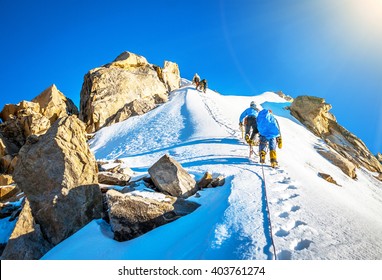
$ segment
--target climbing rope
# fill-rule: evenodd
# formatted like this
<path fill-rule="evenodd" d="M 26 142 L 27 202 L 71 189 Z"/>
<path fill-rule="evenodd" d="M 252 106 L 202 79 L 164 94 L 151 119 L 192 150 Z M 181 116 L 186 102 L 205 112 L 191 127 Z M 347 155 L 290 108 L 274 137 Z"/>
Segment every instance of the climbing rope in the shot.
<path fill-rule="evenodd" d="M 262 163 L 261 165 L 262 169 L 262 173 L 264 185 L 265 198 L 266 202 L 266 206 L 267 216 L 269 224 L 269 228 L 271 241 L 273 249 L 274 257 L 275 260 L 277 260 L 276 250 L 274 241 L 273 237 L 272 226 L 270 217 L 270 213 L 269 209 L 267 193 L 266 188 L 266 180 L 264 170 L 264 164 Z"/>

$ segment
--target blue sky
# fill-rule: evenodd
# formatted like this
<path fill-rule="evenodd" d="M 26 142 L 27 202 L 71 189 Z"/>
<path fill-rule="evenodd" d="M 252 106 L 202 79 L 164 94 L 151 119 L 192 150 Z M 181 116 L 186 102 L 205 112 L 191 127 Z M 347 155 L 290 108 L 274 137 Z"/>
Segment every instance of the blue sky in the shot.
<path fill-rule="evenodd" d="M 223 94 L 254 95 L 267 91 L 281 91 L 294 97 L 305 94 L 322 97 L 334 107 L 331 112 L 336 115 L 338 122 L 362 139 L 374 154 L 382 150 L 382 0 L 224 0 L 195 1 L 168 0 L 160 1 L 74 0 L 58 1 L 38 0 L 32 1 L 0 0 L 0 52 L 1 64 L 0 73 L 0 110 L 5 103 L 17 103 L 22 100 L 30 100 L 53 83 L 78 105 L 83 78 L 88 70 L 110 62 L 122 52 L 127 50 L 144 56 L 152 63 L 162 66 L 165 59 L 178 63 L 182 77 L 191 79 L 195 71 L 208 80 L 209 87 Z"/>

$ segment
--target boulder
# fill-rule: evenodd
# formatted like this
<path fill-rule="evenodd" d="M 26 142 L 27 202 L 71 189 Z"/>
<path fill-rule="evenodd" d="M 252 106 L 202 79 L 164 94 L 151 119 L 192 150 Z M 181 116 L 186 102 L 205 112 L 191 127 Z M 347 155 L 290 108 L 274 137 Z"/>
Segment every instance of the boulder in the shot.
<path fill-rule="evenodd" d="M 168 97 L 169 88 L 176 89 L 176 77 L 177 73 L 175 65 L 168 63 L 166 70 L 165 81 L 161 74 L 163 72 L 160 67 L 151 64 L 143 57 L 129 52 L 125 52 L 120 55 L 111 63 L 91 70 L 85 75 L 80 98 L 80 119 L 84 121 L 86 125 L 86 131 L 90 133 L 94 132 L 105 126 L 109 125 L 118 121 L 123 121 L 132 115 L 144 113 L 156 107 L 156 104 L 166 102 Z"/>
<path fill-rule="evenodd" d="M 143 234 L 157 227 L 165 224 L 190 213 L 196 209 L 199 205 L 199 204 L 182 200 L 178 203 L 176 198 L 159 193 L 147 192 L 137 192 L 135 191 L 124 194 L 114 190 L 110 190 L 106 193 L 109 212 L 109 217 L 111 226 L 114 233 L 114 239 L 118 241 L 123 241 L 131 239 Z"/>
<path fill-rule="evenodd" d="M 48 242 L 55 245 L 72 234 L 92 220 L 101 216 L 102 208 L 102 195 L 98 185 L 96 161 L 87 144 L 85 136 L 85 125 L 73 114 L 72 116 L 64 117 L 55 122 L 43 136 L 30 138 L 20 151 L 14 174 L 14 179 L 17 184 L 25 193 L 29 201 L 35 219 Z"/>
<path fill-rule="evenodd" d="M 209 184 L 210 185 L 213 180 L 213 177 L 211 173 L 207 172 L 206 172 L 202 178 L 197 182 L 197 188 L 200 190 L 204 188 L 207 188 Z"/>
<path fill-rule="evenodd" d="M 295 117 L 310 130 L 315 134 L 320 137 L 332 148 L 348 161 L 352 162 L 355 166 L 361 166 L 373 172 L 382 172 L 382 165 L 370 151 L 363 142 L 363 141 L 337 123 L 336 118 L 328 111 L 332 108 L 330 104 L 325 103 L 325 99 L 309 96 L 300 96 L 295 99 L 290 107 L 291 114 Z M 348 169 L 339 167 L 343 170 L 347 170 Z M 334 162 L 341 162 L 342 160 Z M 349 174 L 349 172 L 344 173 Z"/>
<path fill-rule="evenodd" d="M 130 176 L 125 174 L 119 173 L 115 173 L 104 171 L 98 173 L 98 181 L 100 184 L 115 185 L 122 186 L 126 186 L 131 178 Z"/>
<path fill-rule="evenodd" d="M 150 174 L 151 178 L 155 185 L 160 191 L 173 196 L 178 197 L 186 198 L 194 194 L 198 189 L 195 181 L 193 177 L 176 161 L 166 154 L 157 161 L 154 165 L 149 168 L 148 173 Z"/>
<path fill-rule="evenodd" d="M 78 115 L 79 113 L 77 108 L 74 104 L 72 100 L 64 96 L 64 94 L 57 89 L 56 85 L 53 84 L 45 90 L 32 100 L 33 103 L 39 104 L 40 112 L 42 115 L 49 119 L 51 125 L 59 118 L 73 114 Z"/>
<path fill-rule="evenodd" d="M 44 237 L 40 227 L 36 222 L 33 217 L 29 202 L 27 199 L 17 221 L 14 229 L 2 254 L 1 259 L 6 260 L 35 260 L 39 259 L 53 247 L 50 243 L 46 241 Z"/>
<path fill-rule="evenodd" d="M 219 175 L 219 176 L 213 179 L 211 183 L 211 186 L 214 187 L 223 186 L 225 183 L 225 177 L 223 175 Z"/>

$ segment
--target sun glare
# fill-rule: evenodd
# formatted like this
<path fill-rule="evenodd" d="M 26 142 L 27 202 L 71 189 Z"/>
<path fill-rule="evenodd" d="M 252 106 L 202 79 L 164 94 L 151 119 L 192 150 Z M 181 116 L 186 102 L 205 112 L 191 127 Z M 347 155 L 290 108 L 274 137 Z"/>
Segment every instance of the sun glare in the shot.
<path fill-rule="evenodd" d="M 377 31 L 382 31 L 382 0 L 352 0 L 349 6 L 355 24 L 359 24 L 361 28 L 368 30 L 372 32 Z"/>

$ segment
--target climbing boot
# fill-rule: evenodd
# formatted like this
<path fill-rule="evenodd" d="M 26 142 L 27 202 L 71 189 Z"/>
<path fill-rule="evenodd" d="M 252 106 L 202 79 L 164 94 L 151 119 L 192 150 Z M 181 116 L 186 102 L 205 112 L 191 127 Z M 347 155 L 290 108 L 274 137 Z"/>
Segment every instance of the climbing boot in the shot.
<path fill-rule="evenodd" d="M 270 152 L 270 156 L 271 166 L 274 168 L 278 166 L 276 151 L 275 150 L 271 150 Z"/>
<path fill-rule="evenodd" d="M 265 163 L 265 159 L 266 153 L 265 151 L 261 151 L 260 154 L 260 163 Z"/>
<path fill-rule="evenodd" d="M 245 136 L 245 140 L 249 145 L 250 143 L 250 139 L 248 134 L 246 134 Z"/>

